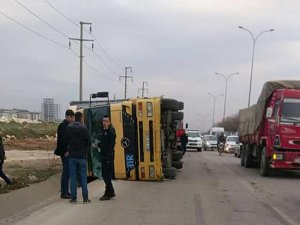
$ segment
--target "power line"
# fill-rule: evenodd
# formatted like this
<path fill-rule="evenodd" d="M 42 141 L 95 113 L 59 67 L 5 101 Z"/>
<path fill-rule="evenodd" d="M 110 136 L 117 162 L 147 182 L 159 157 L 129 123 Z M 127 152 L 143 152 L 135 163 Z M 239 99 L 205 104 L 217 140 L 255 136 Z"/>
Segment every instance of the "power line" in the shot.
<path fill-rule="evenodd" d="M 102 47 L 93 34 L 90 35 L 94 38 L 94 39 L 97 45 L 105 54 L 119 69 L 123 70 L 123 67 L 114 60 L 103 47 Z"/>
<path fill-rule="evenodd" d="M 100 44 L 95 37 L 95 36 L 85 29 L 83 30 L 88 33 L 92 36 L 95 41 L 97 45 L 104 53 L 113 63 L 115 66 L 122 70 L 123 70 L 123 67 L 114 60 L 108 53 Z M 69 21 L 74 25 L 77 27 L 79 27 L 79 25 L 70 18 L 68 17 L 48 1 L 46 0 L 44 0 L 48 5 L 62 16 Z"/>
<path fill-rule="evenodd" d="M 109 67 L 97 53 L 93 50 L 91 50 L 103 65 L 111 72 L 116 75 L 117 75 L 117 73 Z"/>
<path fill-rule="evenodd" d="M 21 6 L 26 10 L 37 18 L 51 28 L 60 34 L 67 38 L 70 38 L 67 35 L 52 25 L 48 23 L 48 22 L 43 19 L 38 15 L 24 5 L 20 2 L 18 0 L 14 0 L 15 2 Z"/>
<path fill-rule="evenodd" d="M 71 19 L 63 14 L 63 13 L 54 6 L 49 2 L 46 0 L 44 0 L 48 5 L 62 16 L 76 26 L 79 27 L 79 25 Z"/>
<path fill-rule="evenodd" d="M 56 41 L 36 31 L 30 28 L 16 20 L 12 18 L 6 14 L 0 11 L 0 14 L 9 19 L 20 26 L 26 29 L 42 38 L 51 42 L 61 47 L 69 49 L 67 48 L 69 47 Z"/>
<path fill-rule="evenodd" d="M 118 81 L 113 79 L 109 76 L 108 76 L 101 72 L 97 69 L 89 64 L 86 60 L 83 60 L 83 61 L 90 69 L 99 74 L 101 74 L 106 78 L 113 81 Z"/>

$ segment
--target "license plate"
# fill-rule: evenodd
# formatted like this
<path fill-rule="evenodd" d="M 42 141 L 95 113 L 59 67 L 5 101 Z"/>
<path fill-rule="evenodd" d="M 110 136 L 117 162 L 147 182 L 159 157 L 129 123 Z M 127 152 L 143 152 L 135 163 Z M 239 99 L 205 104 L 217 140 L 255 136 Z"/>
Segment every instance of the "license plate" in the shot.
<path fill-rule="evenodd" d="M 300 163 L 300 157 L 296 158 L 295 158 L 294 162 L 296 163 Z"/>

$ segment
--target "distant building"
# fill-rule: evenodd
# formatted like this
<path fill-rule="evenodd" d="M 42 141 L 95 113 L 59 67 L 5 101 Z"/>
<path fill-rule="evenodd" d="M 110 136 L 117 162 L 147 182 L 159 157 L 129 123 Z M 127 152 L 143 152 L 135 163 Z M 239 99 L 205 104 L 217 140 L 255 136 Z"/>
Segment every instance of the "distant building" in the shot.
<path fill-rule="evenodd" d="M 13 108 L 15 109 L 0 109 L 0 118 L 2 117 L 9 118 L 13 118 L 26 119 L 30 120 L 41 121 L 42 120 L 42 116 L 41 112 L 32 112 L 28 110 L 21 109 L 17 109 Z"/>
<path fill-rule="evenodd" d="M 59 104 L 55 104 L 53 98 L 45 98 L 43 99 L 42 108 L 42 121 L 47 122 L 57 122 L 61 119 L 59 118 L 60 112 L 60 108 Z"/>

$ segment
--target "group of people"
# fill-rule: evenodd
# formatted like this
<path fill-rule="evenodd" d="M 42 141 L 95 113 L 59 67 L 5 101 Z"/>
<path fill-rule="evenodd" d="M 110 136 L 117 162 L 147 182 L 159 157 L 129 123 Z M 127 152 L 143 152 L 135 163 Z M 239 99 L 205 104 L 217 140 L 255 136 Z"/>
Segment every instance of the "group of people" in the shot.
<path fill-rule="evenodd" d="M 57 147 L 55 151 L 55 154 L 61 157 L 62 164 L 61 187 L 61 198 L 66 199 L 70 199 L 70 203 L 77 203 L 77 182 L 79 180 L 82 191 L 83 203 L 87 203 L 91 202 L 89 198 L 87 184 L 87 155 L 90 142 L 87 127 L 82 122 L 83 113 L 79 112 L 74 113 L 72 110 L 67 110 L 65 114 L 65 119 L 59 126 L 57 132 Z M 102 167 L 102 175 L 106 186 L 104 194 L 99 200 L 103 201 L 108 200 L 116 196 L 112 183 L 114 156 L 114 149 L 116 136 L 115 131 L 110 121 L 110 117 L 106 115 L 102 120 L 102 128 L 99 146 L 101 150 L 100 155 Z"/>

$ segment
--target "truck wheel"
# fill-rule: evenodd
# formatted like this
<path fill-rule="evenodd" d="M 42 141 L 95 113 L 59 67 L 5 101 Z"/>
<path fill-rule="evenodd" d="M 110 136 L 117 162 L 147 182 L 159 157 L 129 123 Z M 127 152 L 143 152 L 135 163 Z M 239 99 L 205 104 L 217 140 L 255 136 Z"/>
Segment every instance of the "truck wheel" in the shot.
<path fill-rule="evenodd" d="M 172 120 L 183 120 L 184 114 L 183 112 L 172 112 L 171 117 L 172 115 Z"/>
<path fill-rule="evenodd" d="M 163 171 L 165 178 L 170 179 L 174 179 L 176 176 L 176 168 L 172 167 L 168 167 L 170 168 L 163 168 Z"/>
<path fill-rule="evenodd" d="M 260 163 L 260 175 L 263 176 L 269 176 L 271 171 L 271 169 L 269 165 L 269 158 L 266 157 L 266 147 L 264 147 L 261 154 Z"/>
<path fill-rule="evenodd" d="M 244 157 L 243 155 L 244 163 L 244 167 L 247 168 L 251 168 L 253 164 L 253 159 L 252 154 L 249 154 L 250 151 L 251 153 L 251 148 L 249 144 L 247 144 L 244 150 Z"/>
<path fill-rule="evenodd" d="M 173 99 L 169 99 L 165 98 L 167 99 L 162 99 L 162 101 L 161 106 L 162 110 L 172 110 L 176 111 L 178 106 L 177 105 L 178 101 L 177 103 L 177 100 Z"/>
<path fill-rule="evenodd" d="M 178 161 L 183 158 L 183 153 L 180 151 L 175 151 L 173 152 L 172 153 L 172 161 Z"/>
<path fill-rule="evenodd" d="M 184 102 L 178 101 L 177 104 L 177 110 L 183 110 L 184 108 Z"/>
<path fill-rule="evenodd" d="M 203 150 L 201 148 L 197 148 L 197 151 L 200 152 Z"/>
<path fill-rule="evenodd" d="M 240 163 L 243 168 L 244 164 L 244 144 L 243 146 L 240 150 Z"/>
<path fill-rule="evenodd" d="M 183 162 L 179 161 L 180 162 L 172 162 L 172 167 L 176 167 L 174 168 L 179 169 L 183 168 Z"/>

